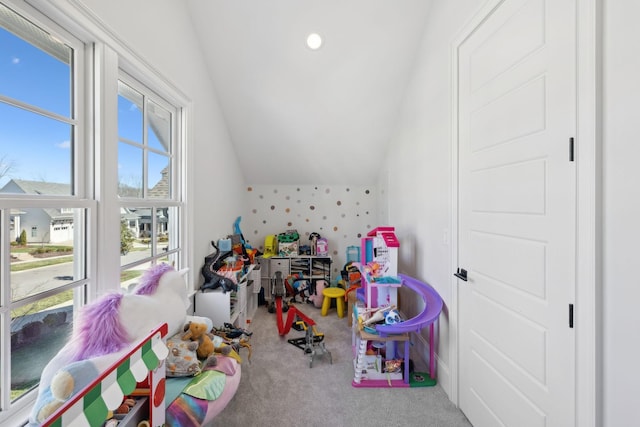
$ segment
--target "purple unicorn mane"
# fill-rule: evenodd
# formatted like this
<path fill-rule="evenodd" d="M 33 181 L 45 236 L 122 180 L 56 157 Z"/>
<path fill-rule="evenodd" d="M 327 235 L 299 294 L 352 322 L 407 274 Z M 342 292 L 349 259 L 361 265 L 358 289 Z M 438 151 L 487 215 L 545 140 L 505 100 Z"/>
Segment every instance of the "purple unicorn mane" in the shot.
<path fill-rule="evenodd" d="M 72 361 L 78 361 L 119 351 L 129 344 L 129 338 L 125 328 L 120 324 L 119 311 L 124 293 L 113 292 L 104 296 L 90 304 L 83 307 L 74 321 L 74 328 L 72 338 Z M 136 295 L 151 295 L 157 290 L 161 276 L 174 268 L 168 264 L 162 263 L 145 271 L 140 282 L 132 293 Z"/>
<path fill-rule="evenodd" d="M 79 313 L 78 318 L 74 321 L 73 340 L 74 345 L 72 361 L 78 361 L 119 351 L 127 345 L 128 341 L 127 333 L 119 322 L 118 313 L 123 294 L 119 293 L 111 293 L 104 296 L 94 303 L 83 307 Z"/>
<path fill-rule="evenodd" d="M 175 269 L 170 265 L 165 263 L 161 263 L 146 270 L 141 278 L 141 280 L 134 290 L 133 293 L 137 295 L 149 295 L 154 294 L 158 286 L 161 276 L 167 272 Z"/>

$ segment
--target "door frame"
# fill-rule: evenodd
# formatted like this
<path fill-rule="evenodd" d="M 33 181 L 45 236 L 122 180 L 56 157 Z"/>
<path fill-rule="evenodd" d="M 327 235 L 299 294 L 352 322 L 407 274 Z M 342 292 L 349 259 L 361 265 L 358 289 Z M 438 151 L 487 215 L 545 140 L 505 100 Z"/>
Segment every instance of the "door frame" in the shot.
<path fill-rule="evenodd" d="M 575 371 L 575 426 L 597 427 L 602 425 L 602 355 L 601 345 L 602 311 L 602 259 L 600 249 L 602 241 L 601 213 L 602 209 L 602 154 L 602 113 L 600 109 L 602 94 L 601 70 L 602 66 L 602 0 L 576 0 L 576 79 L 576 158 L 577 173 L 576 182 L 576 280 L 574 322 L 576 328 Z M 451 44 L 451 92 L 452 96 L 451 151 L 451 215 L 449 227 L 451 231 L 451 276 L 452 304 L 449 308 L 450 378 L 450 399 L 459 406 L 459 348 L 459 304 L 458 281 L 453 275 L 458 267 L 459 208 L 458 203 L 458 146 L 459 142 L 458 127 L 458 51 L 462 44 L 504 0 L 488 0 L 462 29 Z"/>

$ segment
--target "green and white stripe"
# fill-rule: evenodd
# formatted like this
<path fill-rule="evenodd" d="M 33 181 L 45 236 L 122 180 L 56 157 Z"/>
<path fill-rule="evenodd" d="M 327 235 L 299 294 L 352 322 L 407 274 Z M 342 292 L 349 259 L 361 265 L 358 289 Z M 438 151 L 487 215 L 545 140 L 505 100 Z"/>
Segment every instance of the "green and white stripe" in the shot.
<path fill-rule="evenodd" d="M 161 333 L 157 332 L 146 342 L 115 368 L 106 374 L 106 376 L 80 399 L 57 418 L 50 426 L 57 427 L 100 427 L 106 419 L 109 410 L 116 410 L 122 402 L 125 395 L 132 393 L 136 387 L 137 383 L 143 381 L 147 376 L 149 371 L 156 369 L 161 361 L 168 357 L 168 349 L 162 340 Z"/>

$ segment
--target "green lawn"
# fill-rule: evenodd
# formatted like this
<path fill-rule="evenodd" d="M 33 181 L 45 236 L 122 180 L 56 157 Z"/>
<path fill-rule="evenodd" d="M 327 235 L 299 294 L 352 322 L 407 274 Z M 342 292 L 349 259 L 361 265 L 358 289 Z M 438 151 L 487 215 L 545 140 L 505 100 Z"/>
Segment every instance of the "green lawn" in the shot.
<path fill-rule="evenodd" d="M 27 270 L 35 268 L 42 267 L 59 264 L 73 262 L 73 256 L 63 256 L 49 259 L 45 259 L 34 261 L 26 262 L 18 264 L 11 264 L 11 271 L 14 272 Z"/>

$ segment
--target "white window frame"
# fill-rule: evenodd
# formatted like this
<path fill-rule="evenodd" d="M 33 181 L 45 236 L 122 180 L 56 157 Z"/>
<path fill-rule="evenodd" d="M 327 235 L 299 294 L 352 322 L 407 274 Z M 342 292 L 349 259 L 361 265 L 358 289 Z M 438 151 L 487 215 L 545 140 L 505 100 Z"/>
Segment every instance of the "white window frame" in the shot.
<path fill-rule="evenodd" d="M 130 47 L 79 2 L 43 2 L 39 0 L 0 0 L 36 24 L 48 29 L 42 22 L 61 27 L 84 43 L 85 59 L 73 65 L 83 67 L 91 78 L 76 82 L 74 89 L 85 105 L 76 105 L 75 108 L 83 108 L 92 121 L 78 123 L 78 138 L 93 142 L 85 146 L 78 144 L 76 154 L 78 160 L 74 166 L 74 174 L 84 173 L 84 177 L 95 177 L 95 181 L 75 179 L 72 201 L 53 197 L 42 202 L 66 208 L 84 207 L 88 210 L 86 243 L 86 294 L 76 304 L 92 300 L 105 291 L 119 287 L 120 260 L 119 251 L 119 233 L 113 233 L 113 224 L 119 225 L 120 217 L 117 189 L 117 148 L 118 135 L 117 126 L 117 83 L 122 71 L 156 93 L 178 109 L 175 132 L 179 146 L 173 163 L 172 184 L 182 212 L 177 226 L 180 239 L 176 267 L 182 269 L 193 264 L 193 253 L 185 244 L 193 238 L 193 213 L 187 208 L 193 174 L 186 167 L 188 156 L 187 143 L 192 127 L 192 103 L 184 94 L 132 51 Z M 7 427 L 22 426 L 26 421 L 36 396 L 36 389 L 21 398 L 7 410 L 0 412 L 0 424 Z M 18 199 L 0 199 L 0 208 L 9 209 L 18 202 L 29 205 L 33 201 Z M 2 237 L 0 241 L 0 253 L 9 253 L 9 239 Z M 9 231 L 9 215 L 0 216 L 0 227 Z M 10 324 L 2 325 L 6 337 L 10 336 Z M 185 277 L 193 293 L 194 284 L 188 273 Z M 8 277 L 9 271 L 0 271 L 2 282 Z M 8 371 L 2 363 L 2 379 Z M 167 200 L 158 201 L 163 207 L 167 205 Z M 0 353 L 3 361 L 8 360 L 5 353 Z M 1 342 L 0 352 L 7 351 Z"/>
<path fill-rule="evenodd" d="M 96 209 L 97 205 L 93 197 L 93 188 L 94 176 L 92 162 L 87 162 L 87 156 L 90 151 L 91 139 L 87 120 L 92 116 L 92 109 L 87 90 L 88 80 L 86 49 L 85 43 L 40 12 L 19 1 L 11 0 L 1 0 L 3 4 L 34 24 L 58 38 L 74 50 L 72 65 L 73 84 L 71 88 L 73 97 L 71 117 L 68 122 L 74 127 L 73 189 L 69 196 L 36 196 L 25 194 L 13 194 L 0 196 L 0 208 L 3 212 L 0 216 L 0 253 L 2 257 L 0 272 L 1 283 L 10 283 L 10 263 L 9 259 L 10 247 L 10 212 L 12 208 L 42 208 L 85 209 L 87 213 L 76 233 L 74 245 L 74 276 L 83 278 L 69 285 L 26 298 L 15 303 L 11 302 L 11 286 L 3 286 L 1 292 L 0 321 L 2 336 L 0 340 L 0 379 L 0 425 L 13 425 L 19 422 L 24 422 L 37 393 L 37 389 L 28 392 L 12 403 L 11 398 L 11 366 L 6 362 L 11 360 L 11 311 L 24 305 L 47 298 L 65 289 L 74 289 L 74 309 L 78 308 L 85 302 L 87 291 L 95 285 L 89 278 L 93 276 L 90 267 L 95 263 L 95 250 L 87 243 L 95 240 Z"/>
<path fill-rule="evenodd" d="M 184 148 L 181 129 L 183 125 L 183 108 L 168 101 L 160 94 L 148 87 L 130 74 L 121 69 L 119 73 L 119 80 L 143 95 L 143 108 L 147 108 L 145 104 L 148 99 L 164 108 L 172 114 L 171 138 L 171 145 L 168 149 L 170 160 L 170 196 L 165 199 L 148 198 L 148 184 L 145 179 L 148 163 L 144 164 L 142 197 L 136 198 L 120 198 L 120 208 L 150 208 L 155 209 L 167 207 L 176 211 L 177 218 L 171 221 L 170 236 L 178 236 L 171 242 L 176 245 L 165 253 L 153 253 L 149 257 L 121 266 L 121 271 L 149 262 L 154 264 L 167 255 L 177 260 L 175 268 L 180 269 L 183 265 L 180 255 L 184 246 L 184 230 L 180 226 L 184 221 L 184 205 L 182 192 L 183 170 L 181 155 Z M 155 223 L 156 215 L 152 215 L 152 248 L 156 248 Z M 143 139 L 147 140 L 147 124 L 146 115 L 143 119 L 144 124 Z M 144 151 L 153 151 L 145 146 Z"/>

